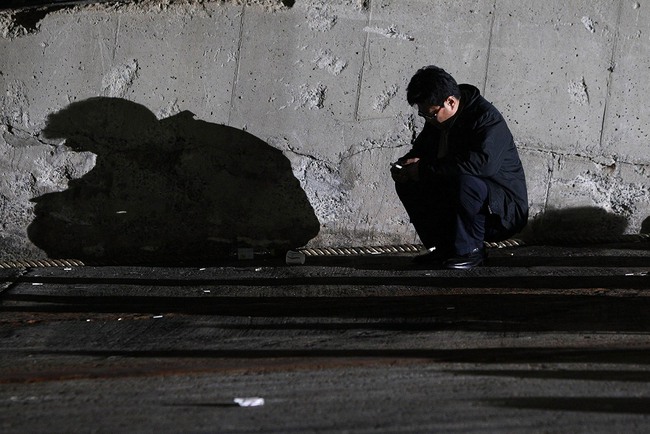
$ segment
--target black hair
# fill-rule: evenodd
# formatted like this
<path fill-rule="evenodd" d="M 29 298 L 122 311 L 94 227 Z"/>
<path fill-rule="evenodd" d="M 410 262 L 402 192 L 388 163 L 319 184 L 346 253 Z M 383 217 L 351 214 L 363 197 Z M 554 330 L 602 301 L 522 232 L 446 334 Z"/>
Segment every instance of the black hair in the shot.
<path fill-rule="evenodd" d="M 442 106 L 448 97 L 453 96 L 460 99 L 460 89 L 455 79 L 443 69 L 433 65 L 429 65 L 418 70 L 412 78 L 407 88 L 407 100 L 409 105 L 420 104 L 425 104 L 435 106 Z"/>

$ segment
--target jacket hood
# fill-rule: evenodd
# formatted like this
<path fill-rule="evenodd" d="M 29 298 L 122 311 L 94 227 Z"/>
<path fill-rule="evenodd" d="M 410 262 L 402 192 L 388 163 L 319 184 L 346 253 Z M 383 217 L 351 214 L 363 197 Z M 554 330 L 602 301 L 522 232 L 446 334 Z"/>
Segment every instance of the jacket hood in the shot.
<path fill-rule="evenodd" d="M 459 86 L 461 93 L 461 107 L 466 106 L 471 106 L 477 99 L 481 97 L 480 92 L 478 88 L 472 85 L 468 84 L 460 84 Z"/>

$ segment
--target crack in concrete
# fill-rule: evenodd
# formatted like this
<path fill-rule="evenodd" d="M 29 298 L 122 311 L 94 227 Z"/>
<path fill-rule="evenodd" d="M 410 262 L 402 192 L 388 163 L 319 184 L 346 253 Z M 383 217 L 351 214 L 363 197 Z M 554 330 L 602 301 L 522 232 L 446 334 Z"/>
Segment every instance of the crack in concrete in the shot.
<path fill-rule="evenodd" d="M 375 150 L 390 149 L 394 149 L 401 148 L 406 146 L 410 146 L 410 144 L 400 144 L 392 146 L 380 144 L 375 145 L 375 141 L 369 140 L 370 146 L 353 152 L 350 152 L 341 156 L 340 161 L 341 163 L 345 161 L 350 159 L 355 156 L 366 152 L 370 152 Z"/>
<path fill-rule="evenodd" d="M 619 4 L 617 12 L 616 25 L 613 37 L 612 49 L 610 59 L 610 67 L 608 68 L 608 72 L 606 80 L 606 94 L 603 106 L 600 134 L 599 140 L 599 144 L 602 150 L 604 142 L 606 121 L 609 110 L 609 102 L 611 98 L 613 73 L 615 68 L 616 62 L 615 58 L 618 46 L 619 34 L 619 29 L 623 12 L 623 6 L 624 0 L 619 0 Z"/>
<path fill-rule="evenodd" d="M 6 128 L 6 133 L 18 138 L 29 139 L 33 139 L 40 143 L 40 144 L 57 148 L 60 144 L 51 143 L 43 141 L 40 137 L 40 134 L 31 132 L 8 124 L 1 124 L 1 126 Z M 3 138 L 8 146 L 12 146 L 3 134 Z M 20 135 L 14 133 L 20 133 Z"/>
<path fill-rule="evenodd" d="M 359 72 L 358 77 L 356 95 L 354 112 L 356 121 L 360 120 L 359 110 L 360 106 L 361 92 L 365 68 L 366 62 L 366 53 L 368 52 L 369 38 L 369 33 L 367 33 L 362 49 L 361 58 L 361 63 Z M 369 25 L 372 19 L 372 2 L 368 8 L 369 10 L 368 15 L 366 23 Z"/>
<path fill-rule="evenodd" d="M 487 90 L 488 82 L 490 61 L 492 46 L 492 42 L 496 17 L 497 0 L 494 0 L 492 7 L 492 14 L 491 12 L 492 17 L 490 25 L 490 29 L 488 37 L 488 44 L 486 52 L 486 59 L 485 76 L 483 86 L 482 94 L 485 95 Z"/>
<path fill-rule="evenodd" d="M 231 92 L 230 105 L 228 115 L 228 124 L 231 125 L 232 121 L 232 117 L 234 104 L 236 96 L 237 87 L 240 74 L 240 59 L 243 42 L 244 22 L 245 6 L 243 5 L 241 9 L 240 16 L 239 41 L 238 39 L 237 53 L 235 57 L 235 75 L 233 81 Z"/>
<path fill-rule="evenodd" d="M 611 167 L 613 163 L 615 165 L 628 165 L 633 167 L 644 166 L 650 167 L 650 163 L 639 163 L 620 160 L 618 156 L 612 155 L 587 155 L 579 153 L 573 153 L 557 151 L 543 148 L 531 147 L 517 143 L 517 147 L 520 151 L 537 152 L 549 155 L 553 157 L 559 157 L 564 158 L 569 157 L 573 157 L 594 163 L 603 167 Z"/>

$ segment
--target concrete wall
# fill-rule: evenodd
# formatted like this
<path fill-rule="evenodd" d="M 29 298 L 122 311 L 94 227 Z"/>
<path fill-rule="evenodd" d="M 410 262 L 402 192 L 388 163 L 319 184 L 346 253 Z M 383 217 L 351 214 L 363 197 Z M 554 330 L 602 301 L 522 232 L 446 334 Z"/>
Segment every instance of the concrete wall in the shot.
<path fill-rule="evenodd" d="M 216 256 L 233 244 L 282 247 L 301 245 L 372 245 L 418 241 L 396 197 L 387 171 L 389 163 L 407 151 L 422 122 L 405 101 L 405 87 L 413 73 L 424 64 L 439 64 L 461 81 L 475 84 L 503 113 L 514 132 L 527 173 L 532 222 L 527 235 L 540 237 L 549 232 L 592 233 L 638 233 L 650 212 L 649 154 L 650 110 L 645 102 L 650 72 L 650 1 L 617 0 L 537 1 L 503 0 L 331 0 L 263 1 L 204 2 L 170 0 L 135 4 L 85 6 L 31 14 L 0 13 L 0 141 L 2 176 L 0 182 L 1 258 L 57 256 L 96 258 L 146 254 L 154 257 L 205 251 Z"/>

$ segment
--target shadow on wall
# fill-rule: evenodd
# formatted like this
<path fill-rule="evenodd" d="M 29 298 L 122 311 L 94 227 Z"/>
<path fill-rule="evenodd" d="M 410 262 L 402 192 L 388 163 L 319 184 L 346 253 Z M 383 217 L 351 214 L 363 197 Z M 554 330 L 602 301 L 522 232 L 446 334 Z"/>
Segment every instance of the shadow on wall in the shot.
<path fill-rule="evenodd" d="M 81 178 L 70 181 L 68 190 L 35 197 L 35 218 L 28 230 L 29 239 L 52 258 L 75 258 L 85 260 L 109 260 L 115 262 L 205 260 L 227 257 L 235 246 L 259 247 L 281 253 L 288 249 L 302 246 L 318 234 L 320 225 L 306 196 L 292 172 L 289 160 L 281 152 L 249 133 L 230 127 L 197 120 L 188 110 L 160 121 L 144 106 L 123 99 L 99 97 L 74 103 L 49 117 L 43 133 L 47 138 L 64 138 L 68 147 L 75 151 L 88 151 L 96 154 L 96 166 Z"/>
<path fill-rule="evenodd" d="M 595 241 L 620 237 L 628 226 L 628 222 L 626 218 L 597 207 L 577 207 L 573 208 L 550 210 L 540 214 L 531 220 L 521 236 L 528 240 L 542 242 L 558 242 L 563 243 L 582 242 L 591 240 Z"/>
<path fill-rule="evenodd" d="M 639 231 L 643 234 L 650 234 L 650 217 L 648 217 L 642 222 L 641 231 Z"/>

